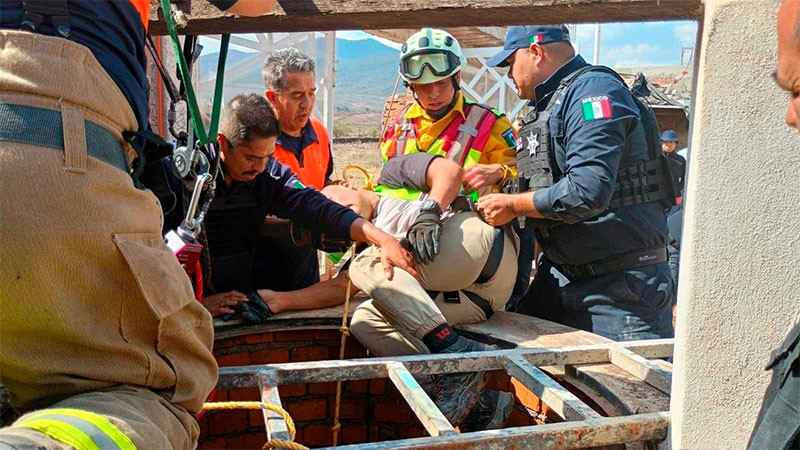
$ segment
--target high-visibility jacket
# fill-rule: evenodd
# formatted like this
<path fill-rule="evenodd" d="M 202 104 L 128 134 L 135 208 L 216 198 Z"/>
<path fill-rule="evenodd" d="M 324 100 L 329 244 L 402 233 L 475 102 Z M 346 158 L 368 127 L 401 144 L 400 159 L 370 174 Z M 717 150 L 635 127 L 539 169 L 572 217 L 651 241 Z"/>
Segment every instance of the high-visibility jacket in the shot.
<path fill-rule="evenodd" d="M 149 22 L 149 18 L 150 0 L 130 0 L 130 1 L 136 9 L 140 15 L 143 25 L 146 31 L 148 28 Z"/>
<path fill-rule="evenodd" d="M 382 160 L 385 162 L 396 156 L 422 151 L 447 157 L 466 168 L 474 164 L 502 164 L 509 167 L 509 176 L 515 176 L 515 163 L 516 132 L 510 122 L 502 112 L 484 105 L 473 102 L 464 98 L 462 93 L 458 92 L 455 107 L 439 120 L 432 119 L 416 101 L 400 113 L 392 126 L 388 128 L 380 143 Z M 419 193 L 409 189 L 396 189 L 382 186 L 376 191 L 383 195 L 412 200 L 418 199 Z"/>
<path fill-rule="evenodd" d="M 299 160 L 295 153 L 285 148 L 280 142 L 276 143 L 276 148 L 273 157 L 282 164 L 288 166 L 292 171 L 306 186 L 313 186 L 319 191 L 325 186 L 331 161 L 331 147 L 329 134 L 321 122 L 312 117 L 302 132 L 306 134 L 310 143 L 303 148 Z"/>

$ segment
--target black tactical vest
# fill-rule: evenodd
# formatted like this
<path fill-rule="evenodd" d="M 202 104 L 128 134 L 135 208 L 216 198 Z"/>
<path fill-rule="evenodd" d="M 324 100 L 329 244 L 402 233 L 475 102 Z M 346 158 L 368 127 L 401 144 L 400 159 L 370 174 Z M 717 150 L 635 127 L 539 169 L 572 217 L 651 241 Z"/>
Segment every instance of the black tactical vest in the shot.
<path fill-rule="evenodd" d="M 512 189 L 519 192 L 543 189 L 551 186 L 563 177 L 555 159 L 555 143 L 550 131 L 549 121 L 555 107 L 560 99 L 579 75 L 592 70 L 602 71 L 613 74 L 624 85 L 624 81 L 611 69 L 601 66 L 587 66 L 570 74 L 561 81 L 544 111 L 532 111 L 524 118 L 520 132 L 520 137 L 516 148 L 518 179 Z M 620 166 L 617 176 L 617 182 L 609 209 L 652 202 L 660 202 L 665 209 L 674 205 L 676 196 L 668 161 L 661 150 L 658 135 L 658 127 L 653 110 L 635 95 L 632 96 L 640 113 L 642 125 L 646 135 L 650 160 L 642 163 Z M 632 141 L 628 138 L 623 154 L 629 154 Z"/>
<path fill-rule="evenodd" d="M 265 215 L 256 198 L 251 194 L 219 196 L 214 199 L 205 219 L 204 225 L 210 258 L 210 283 L 207 282 L 205 288 L 209 294 L 226 292 L 236 290 L 245 293 L 253 291 L 253 262 L 261 223 L 265 221 Z"/>

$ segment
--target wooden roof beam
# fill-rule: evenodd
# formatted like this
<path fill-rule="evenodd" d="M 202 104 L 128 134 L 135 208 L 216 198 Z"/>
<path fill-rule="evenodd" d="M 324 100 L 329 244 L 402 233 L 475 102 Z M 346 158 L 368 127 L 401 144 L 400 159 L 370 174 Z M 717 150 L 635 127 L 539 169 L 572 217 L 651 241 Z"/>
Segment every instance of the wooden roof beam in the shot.
<path fill-rule="evenodd" d="M 443 28 L 465 26 L 502 26 L 532 24 L 615 22 L 698 19 L 702 13 L 702 0 L 494 0 L 488 7 L 486 2 L 474 0 L 440 0 L 435 2 L 419 0 L 277 0 L 278 6 L 268 14 L 256 18 L 237 17 L 226 15 L 204 1 L 191 0 L 188 25 L 178 31 L 182 34 L 204 34 L 326 31 L 356 29 L 417 29 L 424 26 Z M 167 33 L 156 0 L 151 0 L 150 32 L 157 35 Z"/>

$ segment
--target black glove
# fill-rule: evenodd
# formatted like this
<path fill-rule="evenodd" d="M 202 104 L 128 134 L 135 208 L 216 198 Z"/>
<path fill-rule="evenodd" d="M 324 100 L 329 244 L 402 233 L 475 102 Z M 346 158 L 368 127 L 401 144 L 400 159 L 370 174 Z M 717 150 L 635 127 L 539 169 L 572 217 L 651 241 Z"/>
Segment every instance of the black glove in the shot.
<path fill-rule="evenodd" d="M 440 250 L 440 243 L 442 231 L 441 210 L 437 202 L 433 200 L 427 200 L 423 204 L 417 217 L 410 227 L 406 236 L 409 242 L 411 249 L 416 261 L 421 264 L 427 264 L 433 262 Z"/>
<path fill-rule="evenodd" d="M 227 321 L 235 317 L 239 317 L 246 322 L 260 324 L 258 323 L 263 323 L 274 314 L 267 304 L 263 300 L 257 292 L 253 291 L 247 295 L 249 302 L 239 302 L 234 308 L 236 314 L 223 316 L 223 320 Z"/>

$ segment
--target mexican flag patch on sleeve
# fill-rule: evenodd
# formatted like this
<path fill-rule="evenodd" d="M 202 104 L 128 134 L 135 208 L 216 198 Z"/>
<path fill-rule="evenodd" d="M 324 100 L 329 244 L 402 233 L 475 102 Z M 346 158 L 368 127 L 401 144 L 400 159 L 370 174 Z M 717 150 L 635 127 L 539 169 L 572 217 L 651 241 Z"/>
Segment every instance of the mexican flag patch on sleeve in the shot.
<path fill-rule="evenodd" d="M 608 119 L 612 117 L 610 100 L 605 96 L 601 96 L 599 97 L 591 97 L 582 99 L 582 109 L 584 121 L 591 121 L 601 119 Z"/>

